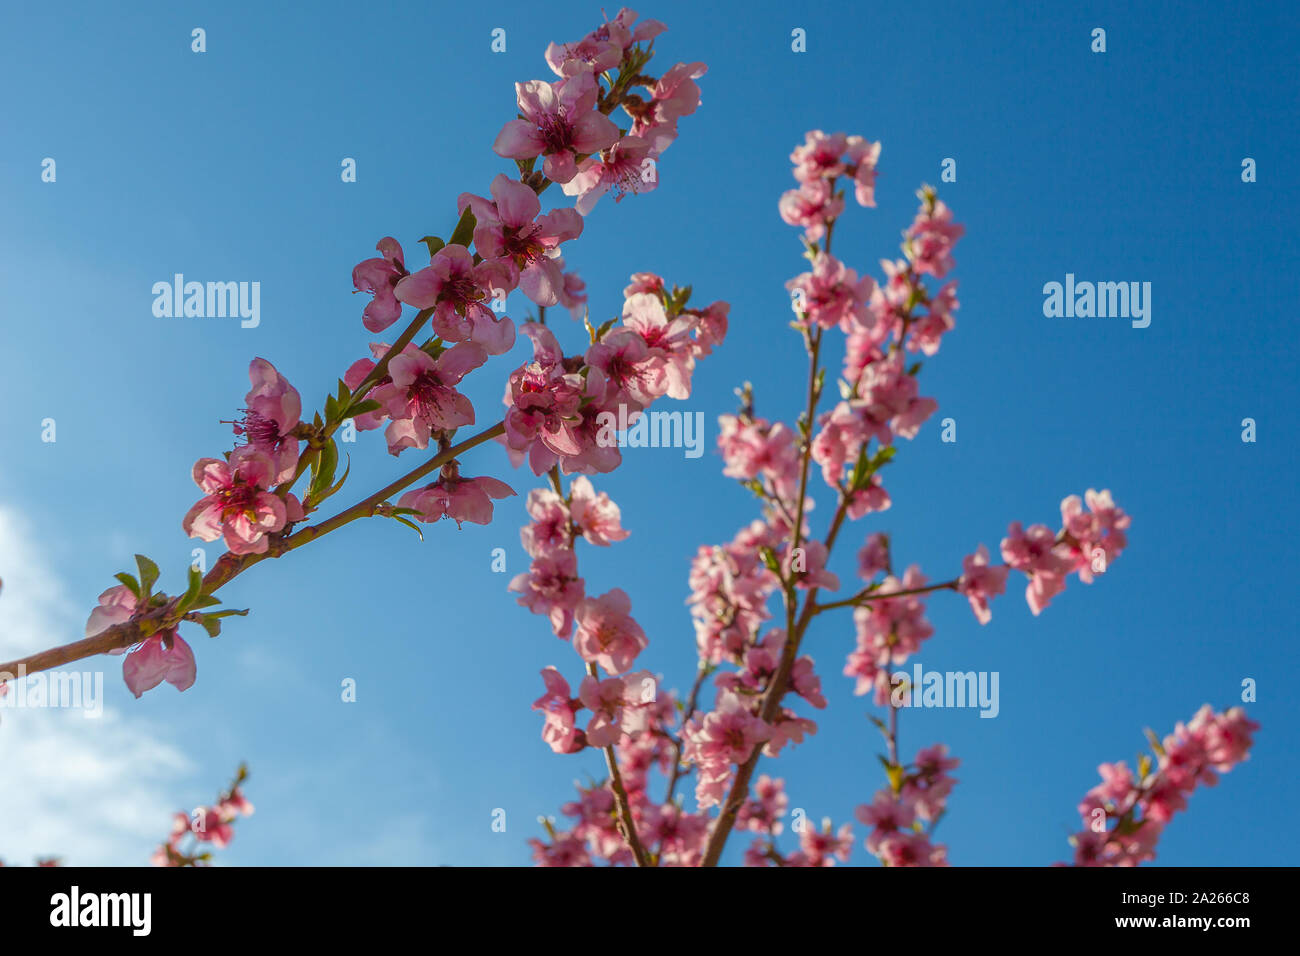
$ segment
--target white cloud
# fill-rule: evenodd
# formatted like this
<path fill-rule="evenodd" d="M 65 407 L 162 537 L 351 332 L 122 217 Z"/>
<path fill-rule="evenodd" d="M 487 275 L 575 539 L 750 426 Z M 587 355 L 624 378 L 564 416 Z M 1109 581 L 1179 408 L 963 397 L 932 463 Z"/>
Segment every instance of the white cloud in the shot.
<path fill-rule="evenodd" d="M 0 858 L 11 864 L 29 865 L 36 856 L 58 856 L 69 865 L 143 865 L 166 833 L 185 778 L 192 773 L 192 764 L 163 727 L 106 706 L 100 718 L 88 719 L 83 711 L 69 709 L 0 707 Z M 73 640 L 83 634 L 87 600 L 72 600 L 38 545 L 39 538 L 16 511 L 0 508 L 0 661 Z M 68 668 L 104 672 L 104 682 L 120 679 L 118 662 L 101 656 Z"/>

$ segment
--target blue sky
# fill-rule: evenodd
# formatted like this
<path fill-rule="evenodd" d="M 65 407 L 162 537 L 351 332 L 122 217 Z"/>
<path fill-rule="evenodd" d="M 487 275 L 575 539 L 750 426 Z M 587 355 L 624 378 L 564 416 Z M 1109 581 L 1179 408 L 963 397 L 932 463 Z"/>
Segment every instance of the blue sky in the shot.
<path fill-rule="evenodd" d="M 1294 694 L 1297 544 L 1290 520 L 1296 462 L 1296 236 L 1295 16 L 1282 4 L 1186 6 L 1099 4 L 1019 13 L 966 4 L 707 5 L 666 1 L 639 10 L 668 24 L 655 65 L 705 60 L 704 103 L 662 162 L 657 193 L 599 205 L 565 259 L 587 282 L 593 319 L 615 315 L 629 273 L 650 270 L 733 306 L 730 340 L 698 369 L 690 402 L 710 422 L 709 453 L 691 461 L 674 449 L 628 451 L 623 469 L 596 482 L 620 504 L 629 541 L 584 558 L 591 594 L 624 586 L 652 643 L 639 662 L 685 689 L 696 666 L 685 573 L 697 545 L 726 541 L 753 516 L 751 498 L 722 475 L 712 424 L 742 380 L 754 381 L 760 413 L 793 417 L 804 371 L 782 283 L 803 268 L 797 234 L 776 215 L 792 148 L 813 127 L 882 140 L 876 210 L 852 209 L 836 231 L 836 253 L 861 272 L 895 253 L 921 181 L 934 183 L 968 231 L 958 247 L 959 323 L 921 379 L 941 411 L 885 473 L 894 508 L 850 528 L 836 567 L 844 572 L 866 532 L 889 530 L 897 558 L 943 580 L 980 541 L 995 549 L 1010 520 L 1055 523 L 1062 496 L 1106 487 L 1133 517 L 1129 550 L 1096 585 L 1074 584 L 1035 620 L 1014 587 L 983 629 L 951 594 L 930 602 L 936 634 L 918 658 L 927 669 L 999 671 L 1002 713 L 989 721 L 968 710 L 904 713 L 903 751 L 943 739 L 964 762 L 942 834 L 955 864 L 1043 864 L 1066 858 L 1077 804 L 1102 760 L 1133 759 L 1146 725 L 1163 734 L 1204 704 L 1233 705 L 1245 677 L 1259 682 L 1250 714 L 1263 725 L 1251 760 L 1197 797 L 1160 841 L 1161 865 L 1294 863 L 1298 769 Z M 513 81 L 547 77 L 545 43 L 578 39 L 601 19 L 597 4 L 313 4 L 310 13 L 255 4 L 47 4 L 0 29 L 0 308 L 1 508 L 12 520 L 0 622 L 50 628 L 50 634 L 0 632 L 0 652 L 74 640 L 96 596 L 139 550 L 154 556 L 175 588 L 191 555 L 179 521 L 196 496 L 190 463 L 226 449 L 252 355 L 271 359 L 315 405 L 368 343 L 349 272 L 387 234 L 420 260 L 419 236 L 451 230 L 456 196 L 510 169 L 489 147 L 514 108 Z M 230 605 L 253 609 L 215 641 L 195 636 L 199 682 L 181 696 L 166 686 L 134 701 L 105 657 L 112 720 L 88 732 L 77 714 L 6 715 L 0 731 L 0 857 L 57 851 L 71 862 L 143 862 L 174 808 L 209 800 L 243 759 L 256 812 L 223 856 L 227 864 L 523 863 L 538 813 L 557 813 L 577 778 L 603 773 L 597 754 L 557 758 L 542 744 L 532 702 L 547 663 L 577 675 L 578 657 L 504 592 L 527 561 L 517 535 L 530 478 L 493 446 L 465 461 L 466 473 L 505 476 L 519 491 L 488 528 L 436 526 L 424 540 L 388 521 L 355 525 L 286 560 L 262 565 L 222 592 Z M 831 702 L 812 741 L 761 768 L 787 777 L 792 806 L 842 822 L 881 785 L 877 736 L 841 668 L 854 639 L 850 620 L 826 618 L 807 640 Z M 178 272 L 199 280 L 260 281 L 262 323 L 153 317 L 151 285 Z M 1152 323 L 1043 317 L 1041 287 L 1065 277 L 1152 283 Z M 354 446 L 350 501 L 405 471 L 371 434 Z M 502 377 L 527 356 L 525 343 L 475 376 L 467 390 L 485 422 L 499 405 Z M 80 834 L 20 795 L 46 790 L 105 838 L 79 855 Z M 75 733 L 79 754 L 121 753 L 113 771 L 73 773 L 58 744 Z M 59 582 L 28 615 L 12 611 L 37 588 L 36 567 Z M 938 418 L 956 418 L 958 442 L 940 442 Z M 958 182 L 938 183 L 943 158 L 957 159 Z M 340 703 L 340 680 L 357 680 L 358 703 Z M 509 574 L 491 573 L 494 547 L 506 548 Z M 191 28 L 207 30 L 207 53 L 190 52 Z M 358 182 L 340 182 L 342 158 L 357 159 Z M 1092 28 L 1107 29 L 1107 53 L 1090 52 Z M 489 52 L 494 27 L 507 29 L 507 53 Z M 808 53 L 790 51 L 793 28 L 806 29 Z M 1258 182 L 1241 182 L 1242 158 L 1257 161 Z M 40 181 L 43 158 L 57 160 L 57 183 Z M 1240 441 L 1244 417 L 1257 420 L 1258 442 Z M 57 420 L 57 442 L 40 441 L 42 419 Z M 492 832 L 492 809 L 507 810 L 506 833 Z M 124 822 L 106 807 L 149 806 Z"/>

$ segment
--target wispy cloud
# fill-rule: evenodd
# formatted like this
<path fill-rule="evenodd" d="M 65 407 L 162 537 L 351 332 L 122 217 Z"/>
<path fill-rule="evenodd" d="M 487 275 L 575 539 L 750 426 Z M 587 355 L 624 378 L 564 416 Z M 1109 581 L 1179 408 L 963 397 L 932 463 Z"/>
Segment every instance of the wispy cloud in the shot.
<path fill-rule="evenodd" d="M 146 863 L 151 850 L 165 834 L 182 780 L 192 772 L 192 764 L 164 727 L 106 706 L 101 718 L 89 719 L 79 710 L 48 708 L 0 709 L 0 857 L 10 864 L 28 864 L 37 856 L 59 855 L 69 865 L 128 865 Z M 0 507 L 0 658 L 5 660 L 77 637 L 84 630 L 85 601 L 73 601 L 39 546 L 39 538 L 16 510 Z M 101 657 L 80 665 L 79 670 L 105 670 L 105 681 L 120 679 L 117 664 Z"/>

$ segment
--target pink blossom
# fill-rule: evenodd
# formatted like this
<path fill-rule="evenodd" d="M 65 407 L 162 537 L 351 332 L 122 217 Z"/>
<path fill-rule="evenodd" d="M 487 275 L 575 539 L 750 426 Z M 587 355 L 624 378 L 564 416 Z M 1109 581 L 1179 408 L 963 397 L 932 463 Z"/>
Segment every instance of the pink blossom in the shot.
<path fill-rule="evenodd" d="M 592 862 L 583 841 L 571 834 L 558 834 L 553 844 L 546 844 L 535 838 L 530 838 L 528 842 L 533 849 L 533 858 L 538 865 L 545 867 L 572 867 L 591 866 Z"/>
<path fill-rule="evenodd" d="M 555 753 L 575 753 L 586 745 L 585 733 L 576 727 L 576 704 L 567 682 L 555 667 L 546 667 L 541 672 L 545 685 L 545 692 L 532 704 L 532 709 L 543 711 L 546 718 L 542 734 L 543 739 Z"/>
<path fill-rule="evenodd" d="M 1070 569 L 1070 561 L 1062 554 L 1052 530 L 1038 523 L 1023 531 L 1020 522 L 1013 522 L 1009 527 L 1008 535 L 1001 543 L 1002 556 L 1011 568 L 1026 573 L 1030 577 L 1025 596 L 1032 612 L 1037 615 L 1049 604 L 1051 599 L 1065 589 L 1065 578 Z"/>
<path fill-rule="evenodd" d="M 1089 511 L 1082 511 L 1082 503 L 1077 495 L 1068 496 L 1061 503 L 1064 548 L 1069 554 L 1073 568 L 1084 583 L 1092 583 L 1094 572 L 1102 573 L 1109 564 L 1115 560 L 1127 545 L 1126 529 L 1131 525 L 1131 518 L 1115 505 L 1108 490 L 1098 492 L 1090 488 L 1084 495 Z"/>
<path fill-rule="evenodd" d="M 847 502 L 846 513 L 851 520 L 856 520 L 868 514 L 887 510 L 893 505 L 889 494 L 883 486 L 881 476 L 877 473 L 871 475 L 863 485 L 857 488 L 850 494 Z"/>
<path fill-rule="evenodd" d="M 875 852 L 884 866 L 899 867 L 924 867 L 947 866 L 946 847 L 931 844 L 928 836 L 922 833 L 894 833 L 880 839 Z"/>
<path fill-rule="evenodd" d="M 779 778 L 774 779 L 766 774 L 761 774 L 753 785 L 750 798 L 745 801 L 737 815 L 735 825 L 738 829 L 779 835 L 782 831 L 783 825 L 779 818 L 785 815 L 789 800 L 784 790 L 784 781 Z"/>
<path fill-rule="evenodd" d="M 281 497 L 267 490 L 276 476 L 276 467 L 267 455 L 249 446 L 243 446 L 231 452 L 227 461 L 208 458 L 200 459 L 194 466 L 193 479 L 206 495 L 189 510 L 182 523 L 187 535 L 209 541 L 224 537 L 226 545 L 233 554 L 264 553 L 268 547 L 267 535 L 281 531 L 288 522 L 304 518 L 301 505 L 292 493 Z"/>
<path fill-rule="evenodd" d="M 865 581 L 870 581 L 878 574 L 883 571 L 888 571 L 890 564 L 889 538 L 883 533 L 878 532 L 868 536 L 864 545 L 858 555 L 858 574 Z"/>
<path fill-rule="evenodd" d="M 1006 566 L 990 566 L 988 549 L 981 543 L 973 555 L 966 556 L 963 560 L 963 572 L 956 589 L 967 596 L 973 612 L 980 624 L 987 624 L 992 617 L 989 607 L 989 598 L 1004 593 L 1006 581 L 1010 568 Z"/>
<path fill-rule="evenodd" d="M 369 396 L 381 403 L 392 420 L 386 432 L 389 452 L 396 455 L 407 448 L 426 448 L 433 432 L 453 430 L 476 420 L 471 402 L 455 388 L 467 373 L 481 366 L 488 358 L 486 350 L 476 343 L 464 342 L 442 352 L 436 359 L 411 343 L 387 366 L 392 383 L 374 388 Z"/>
<path fill-rule="evenodd" d="M 795 148 L 789 156 L 795 168 L 793 172 L 795 179 L 802 183 L 820 178 L 834 178 L 844 174 L 848 167 L 841 159 L 848 148 L 848 138 L 842 133 L 827 134 L 819 129 L 807 132 L 804 144 Z"/>
<path fill-rule="evenodd" d="M 964 227 L 952 220 L 952 212 L 941 200 L 933 200 L 933 208 L 928 209 L 923 205 L 916 218 L 905 234 L 910 258 L 919 274 L 943 278 L 953 267 L 952 248 L 964 233 Z"/>
<path fill-rule="evenodd" d="M 781 197 L 778 207 L 781 217 L 787 224 L 804 229 L 806 239 L 810 242 L 817 242 L 825 235 L 827 226 L 844 212 L 844 199 L 835 193 L 829 181 L 818 178 L 802 182 L 797 189 L 787 191 Z"/>
<path fill-rule="evenodd" d="M 606 22 L 575 44 L 550 44 L 546 52 L 547 63 L 559 76 L 570 76 L 580 72 L 599 74 L 618 67 L 625 51 L 634 44 L 651 40 L 667 28 L 657 20 L 646 20 L 634 25 L 638 14 L 624 7 L 614 20 Z"/>
<path fill-rule="evenodd" d="M 725 463 L 723 475 L 742 480 L 762 480 L 770 492 L 785 502 L 790 502 L 797 493 L 799 470 L 799 455 L 795 432 L 782 423 L 773 424 L 762 418 L 719 415 L 719 433 L 717 441 Z"/>
<path fill-rule="evenodd" d="M 663 278 L 653 273 L 644 272 L 631 275 L 631 283 L 623 289 L 625 299 L 639 293 L 646 293 L 659 296 L 665 292 L 665 283 Z"/>
<path fill-rule="evenodd" d="M 521 528 L 521 540 L 526 552 L 533 558 L 561 549 L 572 548 L 571 518 L 568 506 L 563 498 L 549 488 L 537 488 L 530 491 L 526 499 L 526 509 L 531 519 L 531 523 Z"/>
<path fill-rule="evenodd" d="M 505 286 L 512 281 L 506 267 L 498 261 L 485 261 L 475 266 L 471 253 L 461 244 L 443 246 L 433 257 L 429 266 L 399 280 L 393 290 L 397 299 L 418 309 L 434 309 L 432 328 L 440 338 L 449 343 L 472 341 L 478 343 L 491 355 L 502 354 L 512 348 L 515 338 L 514 326 L 508 317 L 497 318 L 484 301 L 505 294 Z"/>
<path fill-rule="evenodd" d="M 572 630 L 575 610 L 584 597 L 585 586 L 582 578 L 578 576 L 576 556 L 572 550 L 565 549 L 543 554 L 534 558 L 528 572 L 516 576 L 509 585 L 509 590 L 521 594 L 517 602 L 535 614 L 543 614 L 547 616 L 557 637 L 568 638 Z"/>
<path fill-rule="evenodd" d="M 249 373 L 252 387 L 245 397 L 245 418 L 234 426 L 235 433 L 243 436 L 248 446 L 263 452 L 271 458 L 277 469 L 275 482 L 285 481 L 294 475 L 299 455 L 299 440 L 292 434 L 300 420 L 302 407 L 299 393 L 275 368 L 272 364 L 261 358 L 255 358 L 250 364 Z"/>
<path fill-rule="evenodd" d="M 786 282 L 786 288 L 791 291 L 798 313 L 811 324 L 823 328 L 839 327 L 847 332 L 867 320 L 867 304 L 875 288 L 875 282 L 869 275 L 859 279 L 857 273 L 832 256 L 821 252 L 816 258 L 811 272 L 806 272 Z"/>
<path fill-rule="evenodd" d="M 196 664 L 192 650 L 173 627 L 156 632 L 129 650 L 118 648 L 109 652 L 127 655 L 123 662 L 123 675 L 128 688 L 137 698 L 166 680 L 182 692 L 192 686 L 196 676 Z M 135 595 L 126 586 L 118 585 L 104 591 L 99 597 L 99 606 L 93 610 L 86 624 L 86 637 L 92 637 L 115 625 L 129 622 L 142 610 Z"/>
<path fill-rule="evenodd" d="M 879 853 L 882 842 L 888 837 L 902 831 L 909 830 L 916 816 L 914 799 L 907 797 L 900 797 L 887 790 L 881 790 L 875 794 L 871 803 L 858 806 L 855 814 L 859 821 L 874 828 L 867 838 L 865 845 L 868 851 L 875 855 Z"/>
<path fill-rule="evenodd" d="M 701 90 L 695 81 L 707 73 L 707 67 L 703 62 L 677 63 L 662 75 L 653 91 L 654 120 L 656 124 L 674 123 L 681 117 L 694 113 L 701 103 Z"/>
<path fill-rule="evenodd" d="M 474 242 L 476 250 L 486 260 L 494 260 L 504 267 L 508 292 L 517 286 L 536 304 L 546 306 L 556 305 L 564 285 L 563 275 L 555 260 L 561 244 L 580 235 L 583 229 L 583 218 L 573 209 L 558 209 L 539 217 L 541 208 L 539 199 L 532 189 L 500 173 L 491 183 L 492 201 L 466 192 L 458 198 L 458 209 L 471 208 L 476 219 Z"/>
<path fill-rule="evenodd" d="M 583 677 L 578 696 L 584 706 L 593 712 L 586 731 L 586 739 L 592 747 L 606 747 L 617 743 L 625 736 L 633 736 L 644 732 L 648 724 L 649 715 L 645 705 L 650 701 L 644 700 L 643 687 L 653 687 L 657 682 L 647 671 L 601 680 L 591 676 Z"/>
<path fill-rule="evenodd" d="M 628 670 L 637 655 L 647 646 L 648 641 L 642 629 L 631 616 L 631 601 L 623 590 L 616 588 L 596 598 L 585 598 L 578 603 L 575 613 L 577 628 L 573 643 L 583 660 L 597 664 L 610 674 L 618 674 Z"/>
<path fill-rule="evenodd" d="M 863 207 L 875 207 L 874 188 L 876 177 L 876 167 L 882 147 L 879 142 L 869 142 L 858 136 L 850 136 L 847 140 L 847 158 L 850 165 L 850 171 L 854 181 L 856 201 Z"/>
<path fill-rule="evenodd" d="M 402 247 L 395 238 L 385 237 L 376 245 L 382 256 L 365 260 L 354 268 L 352 276 L 355 288 L 359 291 L 374 293 L 374 298 L 363 310 L 363 323 L 366 329 L 372 332 L 379 332 L 391 325 L 401 316 L 402 305 L 394 295 L 394 289 L 399 280 L 407 274 Z"/>
<path fill-rule="evenodd" d="M 580 475 L 570 483 L 570 514 L 575 528 L 589 543 L 600 546 L 607 546 L 613 542 L 626 539 L 630 533 L 621 527 L 621 511 L 605 492 L 596 494 L 590 480 Z"/>
<path fill-rule="evenodd" d="M 846 823 L 841 826 L 838 831 L 832 832 L 830 819 L 825 818 L 822 830 L 807 825 L 800 834 L 800 850 L 786 859 L 786 866 L 819 867 L 827 867 L 834 866 L 836 861 L 847 862 L 851 854 L 853 834 L 851 825 Z"/>
<path fill-rule="evenodd" d="M 696 327 L 697 316 L 686 314 L 670 319 L 659 295 L 641 293 L 626 297 L 622 314 L 624 327 L 640 336 L 649 350 L 662 356 L 667 396 L 679 400 L 690 398 L 692 372 L 695 365 L 695 344 L 690 332 Z"/>
<path fill-rule="evenodd" d="M 835 591 L 840 587 L 839 577 L 825 568 L 829 555 L 826 545 L 820 541 L 810 541 L 804 543 L 800 550 L 804 553 L 802 562 L 797 556 L 791 564 L 790 571 L 796 587 L 806 589 L 818 588 Z"/>
<path fill-rule="evenodd" d="M 821 680 L 814 670 L 814 660 L 810 657 L 805 655 L 798 658 L 793 665 L 790 677 L 790 685 L 794 692 L 809 702 L 814 708 L 823 709 L 827 706 L 827 702 L 821 691 Z"/>
<path fill-rule="evenodd" d="M 355 393 L 376 367 L 378 361 L 384 357 L 390 349 L 389 343 L 372 342 L 370 346 L 373 359 L 359 359 L 348 368 L 343 377 L 345 384 Z M 354 426 L 359 430 L 372 430 L 380 427 L 389 419 L 382 407 L 353 417 Z M 385 374 L 373 383 L 376 387 L 391 384 L 391 376 Z"/>
<path fill-rule="evenodd" d="M 492 500 L 516 495 L 514 490 L 500 480 L 490 477 L 465 478 L 447 474 L 445 469 L 443 475 L 435 482 L 422 488 L 406 492 L 399 500 L 399 507 L 415 509 L 416 519 L 423 522 L 435 522 L 444 517 L 454 519 L 459 527 L 465 521 L 485 525 L 491 522 L 493 514 Z"/>
<path fill-rule="evenodd" d="M 623 137 L 597 154 L 583 160 L 571 177 L 564 181 L 563 190 L 566 195 L 577 197 L 574 209 L 584 217 L 591 212 L 599 198 L 612 188 L 615 194 L 615 202 L 619 202 L 627 193 L 637 194 L 654 190 L 658 183 L 658 174 L 654 159 L 657 153 L 650 142 L 638 135 L 629 135 Z"/>
<path fill-rule="evenodd" d="M 955 321 L 951 315 L 960 307 L 955 295 L 956 281 L 951 281 L 943 286 L 928 304 L 926 312 L 918 317 L 914 317 L 908 327 L 907 348 L 912 351 L 920 351 L 929 356 L 937 354 L 943 335 L 955 328 Z"/>
<path fill-rule="evenodd" d="M 662 350 L 651 349 L 641 335 L 629 328 L 611 330 L 601 341 L 589 346 L 584 359 L 587 365 L 602 372 L 607 383 L 603 406 L 608 409 L 624 404 L 630 412 L 643 410 L 657 398 L 665 394 L 670 386 L 666 360 Z"/>
<path fill-rule="evenodd" d="M 567 184 L 577 172 L 576 157 L 588 155 L 613 145 L 619 139 L 619 130 L 607 116 L 595 110 L 598 86 L 591 73 L 584 70 L 553 84 L 537 80 L 516 84 L 518 106 L 522 118 L 509 121 L 498 136 L 492 148 L 501 156 L 512 159 L 528 159 L 544 155 L 543 173 L 553 182 Z"/>
<path fill-rule="evenodd" d="M 585 292 L 586 284 L 576 273 L 565 271 L 563 275 L 563 287 L 557 290 L 558 305 L 568 310 L 572 318 L 576 320 L 581 318 L 586 309 L 588 297 Z M 564 270 L 564 261 L 562 257 L 557 257 L 555 263 L 558 268 Z"/>

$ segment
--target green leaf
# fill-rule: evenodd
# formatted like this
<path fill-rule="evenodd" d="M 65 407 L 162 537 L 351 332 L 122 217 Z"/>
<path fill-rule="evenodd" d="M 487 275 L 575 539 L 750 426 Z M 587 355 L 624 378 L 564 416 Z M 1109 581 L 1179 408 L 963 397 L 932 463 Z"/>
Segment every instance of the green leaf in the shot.
<path fill-rule="evenodd" d="M 891 788 L 895 794 L 900 793 L 904 777 L 904 768 L 894 764 L 883 755 L 877 755 L 884 767 L 890 783 Z"/>
<path fill-rule="evenodd" d="M 1140 754 L 1138 761 L 1138 775 L 1139 781 L 1145 780 L 1151 769 L 1152 762 L 1149 756 L 1145 754 Z"/>
<path fill-rule="evenodd" d="M 122 572 L 115 575 L 115 578 L 128 588 L 137 599 L 141 598 L 140 586 L 135 577 L 126 572 Z"/>
<path fill-rule="evenodd" d="M 434 236 L 425 236 L 420 239 L 421 242 L 425 243 L 428 248 L 431 260 L 437 252 L 443 248 L 446 244 L 441 238 Z"/>
<path fill-rule="evenodd" d="M 334 396 L 328 395 L 325 401 L 324 408 L 325 416 L 327 421 L 332 422 L 340 420 L 340 405 Z"/>
<path fill-rule="evenodd" d="M 420 528 L 415 523 L 404 517 L 397 515 L 390 515 L 393 519 L 415 530 L 421 541 L 423 541 L 423 534 Z"/>
<path fill-rule="evenodd" d="M 199 622 L 211 638 L 217 637 L 221 632 L 221 624 L 220 620 L 213 616 L 205 616 Z"/>
<path fill-rule="evenodd" d="M 182 613 L 188 611 L 195 603 L 201 595 L 203 582 L 203 575 L 191 565 L 188 571 L 188 586 L 179 603 L 179 609 Z"/>
<path fill-rule="evenodd" d="M 336 483 L 326 489 L 314 498 L 314 503 L 318 505 L 322 502 L 330 497 L 341 489 L 346 481 L 350 471 L 350 454 L 347 458 L 347 462 L 344 473 Z"/>
<path fill-rule="evenodd" d="M 216 619 L 232 616 L 247 616 L 249 613 L 249 609 L 227 609 L 220 611 L 209 613 L 204 617 Z"/>
<path fill-rule="evenodd" d="M 159 570 L 156 564 L 146 556 L 137 554 L 135 558 L 140 573 L 142 597 L 152 593 L 153 585 L 157 582 L 159 575 Z"/>
<path fill-rule="evenodd" d="M 472 241 L 473 233 L 477 223 L 469 205 L 467 205 L 464 210 L 447 244 L 458 244 L 468 248 Z"/>
<path fill-rule="evenodd" d="M 381 402 L 371 399 L 365 399 L 347 408 L 345 414 L 349 418 L 354 418 L 358 416 L 375 410 L 381 407 Z"/>
<path fill-rule="evenodd" d="M 338 459 L 338 450 L 336 442 L 332 438 L 320 451 L 320 456 L 313 469 L 313 476 L 309 487 L 308 496 L 313 502 L 317 502 L 322 494 L 329 488 L 333 481 Z"/>
<path fill-rule="evenodd" d="M 600 342 L 617 321 L 617 317 L 608 320 L 600 325 L 595 331 L 594 341 Z"/>
<path fill-rule="evenodd" d="M 1149 728 L 1145 728 L 1144 732 L 1152 748 L 1159 757 L 1165 757 L 1165 751 L 1158 737 Z"/>

